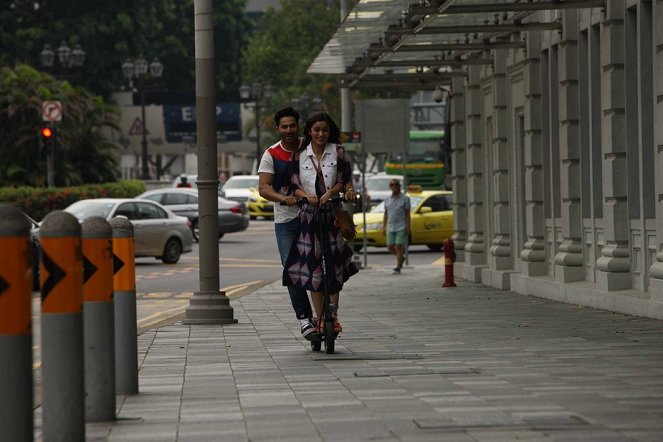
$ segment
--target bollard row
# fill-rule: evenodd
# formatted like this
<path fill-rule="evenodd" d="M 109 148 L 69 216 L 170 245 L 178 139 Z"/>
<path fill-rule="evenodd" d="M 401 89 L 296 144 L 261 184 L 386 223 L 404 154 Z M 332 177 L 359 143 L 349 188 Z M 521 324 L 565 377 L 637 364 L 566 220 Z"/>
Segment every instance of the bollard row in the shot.
<path fill-rule="evenodd" d="M 137 336 L 133 224 L 125 218 L 113 219 L 110 223 L 100 217 L 93 217 L 80 224 L 76 218 L 66 212 L 54 211 L 45 217 L 40 229 L 41 257 L 40 261 L 42 377 L 43 440 L 85 441 L 85 422 L 115 420 L 115 394 L 138 394 Z M 30 222 L 12 205 L 0 204 L 0 329 L 0 421 L 0 441 L 33 441 L 33 404 L 31 308 Z"/>

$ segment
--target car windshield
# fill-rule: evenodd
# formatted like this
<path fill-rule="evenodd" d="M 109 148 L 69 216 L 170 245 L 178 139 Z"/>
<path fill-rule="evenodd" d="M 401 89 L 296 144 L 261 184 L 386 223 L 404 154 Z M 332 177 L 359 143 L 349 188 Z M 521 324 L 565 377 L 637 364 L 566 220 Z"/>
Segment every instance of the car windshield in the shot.
<path fill-rule="evenodd" d="M 410 196 L 410 200 L 411 208 L 415 208 L 423 199 L 423 197 L 421 196 Z M 371 213 L 384 213 L 384 200 L 370 210 Z"/>
<path fill-rule="evenodd" d="M 81 221 L 93 216 L 98 216 L 106 218 L 116 203 L 105 201 L 79 201 L 75 203 L 63 210 L 73 215 Z"/>
<path fill-rule="evenodd" d="M 382 178 L 378 178 L 372 179 L 366 181 L 366 189 L 369 191 L 374 190 L 389 190 L 389 184 L 393 178 L 387 177 Z"/>
<path fill-rule="evenodd" d="M 258 183 L 258 177 L 254 178 L 236 178 L 238 179 L 231 178 L 224 184 L 223 189 L 244 189 L 253 187 L 257 189 Z"/>

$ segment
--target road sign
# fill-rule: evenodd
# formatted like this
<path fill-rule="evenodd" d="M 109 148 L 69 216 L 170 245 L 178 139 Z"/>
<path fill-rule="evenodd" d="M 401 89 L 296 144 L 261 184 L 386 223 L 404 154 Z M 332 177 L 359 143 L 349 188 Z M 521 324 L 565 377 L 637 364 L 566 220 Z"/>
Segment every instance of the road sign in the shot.
<path fill-rule="evenodd" d="M 131 135 L 142 135 L 143 133 L 144 127 L 143 123 L 139 117 L 136 117 L 129 130 L 128 134 Z M 145 133 L 147 136 L 150 132 L 145 129 Z"/>
<path fill-rule="evenodd" d="M 42 117 L 43 121 L 48 122 L 58 122 L 62 120 L 62 105 L 61 101 L 43 101 L 42 104 Z"/>

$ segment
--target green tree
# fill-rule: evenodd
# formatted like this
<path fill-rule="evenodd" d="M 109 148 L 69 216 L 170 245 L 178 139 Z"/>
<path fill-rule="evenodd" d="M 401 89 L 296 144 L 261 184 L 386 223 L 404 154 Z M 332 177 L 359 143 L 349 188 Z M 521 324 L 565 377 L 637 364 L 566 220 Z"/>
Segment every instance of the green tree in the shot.
<path fill-rule="evenodd" d="M 46 182 L 46 156 L 39 138 L 39 130 L 44 124 L 41 119 L 41 106 L 43 101 L 60 100 L 64 109 L 62 121 L 54 124 L 56 136 L 55 147 L 55 179 L 58 186 L 115 181 L 118 174 L 116 148 L 105 135 L 111 129 L 117 129 L 118 112 L 115 108 L 105 103 L 101 97 L 93 95 L 81 88 L 74 88 L 67 82 L 59 81 L 27 65 L 20 65 L 13 69 L 6 67 L 0 69 L 0 156 L 3 160 L 0 164 L 0 186 L 44 186 Z"/>
<path fill-rule="evenodd" d="M 171 90 L 194 90 L 195 84 L 193 0 L 152 0 L 148 1 L 120 0 L 101 2 L 94 0 L 9 0 L 0 7 L 0 66 L 12 66 L 22 63 L 40 67 L 39 54 L 46 42 L 55 50 L 63 39 L 71 46 L 79 43 L 86 52 L 86 62 L 76 82 L 105 97 L 125 83 L 120 69 L 125 59 L 143 54 L 148 60 L 158 57 L 165 66 L 161 87 Z M 215 48 L 219 89 L 236 91 L 240 83 L 239 61 L 251 24 L 244 12 L 246 0 L 225 0 L 215 2 Z M 56 66 L 55 75 L 63 74 Z"/>
<path fill-rule="evenodd" d="M 337 0 L 332 5 L 320 0 L 281 0 L 281 9 L 277 11 L 273 9 L 267 10 L 263 17 L 243 54 L 243 78 L 247 84 L 257 80 L 274 87 L 275 95 L 270 101 L 271 107 L 266 110 L 270 111 L 288 104 L 293 97 L 306 93 L 310 98 L 321 97 L 327 110 L 338 119 L 340 100 L 336 81 L 328 76 L 306 74 L 306 70 L 339 26 L 339 9 Z M 266 121 L 271 120 L 270 112 L 266 112 Z"/>

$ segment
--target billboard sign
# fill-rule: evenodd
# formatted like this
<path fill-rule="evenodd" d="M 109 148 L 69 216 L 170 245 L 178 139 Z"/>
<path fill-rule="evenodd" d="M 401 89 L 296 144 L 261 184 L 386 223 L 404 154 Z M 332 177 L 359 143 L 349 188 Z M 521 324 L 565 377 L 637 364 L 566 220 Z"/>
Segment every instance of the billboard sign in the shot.
<path fill-rule="evenodd" d="M 163 114 L 165 130 L 165 135 L 167 143 L 179 143 L 183 141 L 183 138 L 195 140 L 196 132 L 196 105 L 169 105 L 167 104 L 163 106 Z M 240 107 L 240 103 L 225 103 L 216 105 L 217 137 L 218 141 L 242 141 L 241 130 Z"/>

